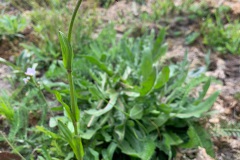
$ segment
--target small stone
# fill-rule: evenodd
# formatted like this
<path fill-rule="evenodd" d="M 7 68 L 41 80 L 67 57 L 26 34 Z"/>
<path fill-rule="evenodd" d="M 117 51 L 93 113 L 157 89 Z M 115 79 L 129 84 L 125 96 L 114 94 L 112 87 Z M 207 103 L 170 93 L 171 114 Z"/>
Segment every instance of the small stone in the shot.
<path fill-rule="evenodd" d="M 209 119 L 209 122 L 212 123 L 219 123 L 219 118 L 213 118 Z"/>
<path fill-rule="evenodd" d="M 232 110 L 229 108 L 225 108 L 224 113 L 229 115 L 230 114 L 232 113 Z"/>

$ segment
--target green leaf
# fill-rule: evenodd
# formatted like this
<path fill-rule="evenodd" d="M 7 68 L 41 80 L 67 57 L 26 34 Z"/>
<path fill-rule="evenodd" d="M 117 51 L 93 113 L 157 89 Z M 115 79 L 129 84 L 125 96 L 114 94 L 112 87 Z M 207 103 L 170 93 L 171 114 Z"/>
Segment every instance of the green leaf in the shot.
<path fill-rule="evenodd" d="M 66 36 L 61 31 L 60 30 L 58 35 L 61 47 L 62 52 L 63 62 L 64 65 L 67 70 L 72 70 L 73 53 L 72 47 Z"/>
<path fill-rule="evenodd" d="M 3 97 L 0 96 L 0 114 L 4 115 L 10 122 L 12 122 L 14 117 L 14 110 L 13 108 L 8 101 L 8 100 Z"/>
<path fill-rule="evenodd" d="M 46 160 L 52 160 L 52 159 L 49 152 L 46 148 L 46 146 L 43 146 L 40 151 L 41 153 L 44 157 L 43 159 Z"/>
<path fill-rule="evenodd" d="M 85 148 L 85 155 L 83 159 L 84 160 L 99 160 L 99 153 L 91 148 L 90 147 L 86 147 L 88 148 Z"/>
<path fill-rule="evenodd" d="M 181 118 L 186 118 L 195 117 L 199 118 L 203 113 L 208 111 L 211 108 L 219 94 L 219 92 L 216 92 L 209 97 L 203 102 L 199 104 L 196 106 L 192 105 L 180 113 L 171 113 L 171 116 L 173 116 Z"/>
<path fill-rule="evenodd" d="M 154 88 L 156 89 L 160 88 L 165 85 L 168 81 L 169 79 L 170 71 L 169 67 L 164 67 L 160 73 L 157 78 L 156 83 Z"/>
<path fill-rule="evenodd" d="M 185 38 L 185 43 L 188 45 L 194 43 L 192 42 L 196 42 L 195 41 L 200 35 L 200 33 L 198 32 L 192 32 L 191 34 L 187 35 L 186 40 Z"/>
<path fill-rule="evenodd" d="M 66 125 L 63 124 L 63 121 L 62 123 L 59 119 L 58 121 L 58 125 L 59 129 L 63 134 L 66 141 L 71 145 L 72 143 L 73 135 Z"/>
<path fill-rule="evenodd" d="M 64 125 L 59 119 L 58 124 L 59 130 L 63 133 L 64 139 L 68 142 L 77 158 L 77 159 L 81 159 L 79 158 L 82 157 L 84 153 L 82 144 L 81 139 L 80 137 L 75 135 L 75 137 L 73 134 L 66 125 Z"/>
<path fill-rule="evenodd" d="M 99 69 L 103 70 L 104 71 L 110 76 L 114 75 L 113 74 L 113 72 L 109 69 L 108 68 L 106 65 L 94 57 L 92 56 L 83 56 L 83 58 L 85 58 L 91 63 L 99 67 Z"/>
<path fill-rule="evenodd" d="M 60 139 L 61 137 L 58 135 L 54 133 L 42 126 L 36 126 L 36 129 L 41 132 L 42 132 L 46 135 L 47 135 L 52 138 L 56 139 Z"/>
<path fill-rule="evenodd" d="M 165 39 L 166 31 L 167 30 L 163 29 L 159 32 L 159 34 L 154 44 L 154 46 L 152 50 L 152 54 L 153 58 L 152 56 L 154 62 L 158 61 L 160 57 L 164 55 L 166 52 L 168 47 L 166 46 L 168 45 L 164 45 L 162 46 L 164 39 Z"/>
<path fill-rule="evenodd" d="M 148 141 L 147 139 L 143 148 L 143 151 L 141 157 L 142 160 L 150 160 L 152 156 L 154 153 L 156 147 L 154 142 L 153 141 L 149 139 Z"/>
<path fill-rule="evenodd" d="M 184 103 L 188 98 L 188 96 L 191 90 L 195 88 L 197 86 L 204 82 L 206 82 L 209 78 L 205 76 L 202 76 L 195 78 L 191 80 L 188 84 L 187 86 L 182 89 L 184 92 L 182 99 L 182 104 L 184 104 Z"/>
<path fill-rule="evenodd" d="M 198 124 L 190 123 L 189 121 L 189 128 L 187 133 L 189 137 L 189 139 L 187 143 L 180 145 L 180 147 L 185 148 L 198 148 L 196 147 L 200 146 L 206 149 L 206 151 L 209 155 L 213 157 L 215 156 L 213 146 L 213 144 L 211 140 L 211 137 L 203 127 Z"/>
<path fill-rule="evenodd" d="M 45 84 L 46 85 L 49 87 L 51 86 L 52 85 L 54 86 L 54 83 L 57 87 L 58 84 L 56 84 L 49 80 L 53 80 L 54 82 L 59 79 L 65 76 L 66 74 L 66 70 L 64 66 L 62 64 L 60 65 L 61 62 L 60 62 L 56 60 L 54 60 L 48 68 L 47 72 L 45 72 L 45 76 L 46 76 L 48 80 L 44 80 L 46 81 Z M 52 84 L 51 85 L 49 86 L 48 83 Z"/>
<path fill-rule="evenodd" d="M 110 111 L 116 103 L 118 96 L 118 94 L 116 93 L 114 93 L 110 95 L 110 100 L 107 105 L 104 109 L 96 110 L 97 109 L 92 109 L 85 111 L 85 113 L 96 116 L 97 117 L 98 117 Z"/>
<path fill-rule="evenodd" d="M 99 160 L 99 153 L 91 148 L 88 148 L 89 152 L 91 155 L 87 156 L 89 159 L 90 160 Z"/>
<path fill-rule="evenodd" d="M 74 116 L 73 118 L 70 108 L 67 104 L 63 102 L 62 98 L 59 92 L 55 91 L 54 92 L 56 97 L 58 101 L 62 104 L 66 111 L 69 118 L 73 120 L 74 120 Z"/>
<path fill-rule="evenodd" d="M 147 131 L 150 132 L 154 130 L 156 130 L 160 127 L 164 125 L 162 124 L 165 124 L 169 118 L 169 115 L 165 114 L 160 114 L 158 117 L 154 118 L 150 118 L 148 119 L 150 120 L 146 121 Z"/>
<path fill-rule="evenodd" d="M 203 89 L 195 103 L 196 104 L 197 102 L 197 104 L 201 102 L 205 96 L 209 88 L 211 83 L 211 79 L 209 77 L 209 80 L 204 84 Z"/>
<path fill-rule="evenodd" d="M 112 139 L 112 135 L 111 135 L 106 131 L 108 130 L 101 130 L 101 134 L 104 138 L 105 143 L 106 142 L 110 142 Z M 111 133 L 112 133 L 112 132 L 111 131 Z"/>
<path fill-rule="evenodd" d="M 124 109 L 126 108 L 122 107 L 121 108 L 122 102 L 123 101 L 119 100 L 117 105 L 115 106 L 118 107 L 114 114 L 115 121 L 119 122 L 117 123 L 119 124 L 116 124 L 114 128 L 114 133 L 118 136 L 116 136 L 119 141 L 122 141 L 124 139 L 126 126 L 126 119 L 127 119 L 125 114 L 124 113 Z"/>
<path fill-rule="evenodd" d="M 135 105 L 132 109 L 131 107 L 130 113 L 130 117 L 133 119 L 141 119 L 143 115 L 143 107 L 139 106 L 140 105 Z"/>
<path fill-rule="evenodd" d="M 114 133 L 115 132 L 119 141 L 122 141 L 124 139 L 125 133 L 125 127 L 126 129 L 125 124 L 119 124 L 121 125 L 117 125 L 114 129 Z"/>
<path fill-rule="evenodd" d="M 75 135 L 73 138 L 73 140 L 74 146 L 71 146 L 77 158 L 78 159 L 82 159 L 82 158 L 84 155 L 84 151 L 81 139 L 80 137 Z"/>
<path fill-rule="evenodd" d="M 89 89 L 89 91 L 91 94 L 93 98 L 98 100 L 99 99 L 105 99 L 104 95 L 103 94 L 100 90 L 101 89 L 97 88 L 97 86 L 91 86 L 87 89 Z"/>
<path fill-rule="evenodd" d="M 136 138 L 132 132 L 128 132 L 126 138 L 120 144 L 119 142 L 119 146 L 122 152 L 133 157 L 136 157 L 141 159 L 142 160 L 150 160 L 153 154 L 154 154 L 155 148 L 156 147 L 154 141 L 151 139 L 147 137 L 143 139 L 140 140 Z"/>
<path fill-rule="evenodd" d="M 175 146 L 180 144 L 183 143 L 182 139 L 176 134 L 172 132 L 166 132 L 164 133 L 163 134 L 163 141 L 159 144 L 158 145 L 159 149 L 163 151 L 169 156 L 169 160 L 172 158 L 172 146 Z"/>
<path fill-rule="evenodd" d="M 140 72 L 142 76 L 143 80 L 144 81 L 149 78 L 149 75 L 153 73 L 153 64 L 152 55 L 150 51 L 149 52 L 147 47 L 143 53 L 141 62 L 140 67 Z"/>
<path fill-rule="evenodd" d="M 168 106 L 170 105 L 165 104 L 161 104 L 158 106 L 158 110 L 159 110 L 166 113 L 170 113 L 172 111 L 172 107 Z"/>
<path fill-rule="evenodd" d="M 113 142 L 111 142 L 111 143 L 108 147 L 108 148 L 103 150 L 102 152 L 103 158 L 105 160 L 112 160 L 113 156 L 114 153 L 117 147 L 117 144 Z"/>
<path fill-rule="evenodd" d="M 149 93 L 152 89 L 155 83 L 156 77 L 156 69 L 153 69 L 151 74 L 141 83 L 140 92 L 141 96 L 144 96 Z"/>
<path fill-rule="evenodd" d="M 63 111 L 63 107 L 61 106 L 55 106 L 57 107 L 53 107 L 52 106 L 51 111 Z"/>
<path fill-rule="evenodd" d="M 173 92 L 168 96 L 167 100 L 168 99 L 171 99 L 169 97 L 171 97 L 171 96 L 176 89 L 177 88 L 178 88 L 184 83 L 186 79 L 188 74 L 186 73 L 188 72 L 184 72 L 178 76 L 172 78 L 176 79 L 175 80 L 173 84 L 169 86 L 165 92 L 165 94 L 169 94 L 172 90 Z"/>
<path fill-rule="evenodd" d="M 88 140 L 92 138 L 94 134 L 98 131 L 99 127 L 98 129 L 89 129 L 85 132 L 80 134 L 82 139 L 84 139 Z"/>
<path fill-rule="evenodd" d="M 26 107 L 22 107 L 20 108 L 16 110 L 15 110 L 13 119 L 11 125 L 10 132 L 8 136 L 11 141 L 13 141 L 16 137 L 21 138 L 26 137 L 28 125 L 28 115 L 29 111 Z"/>
<path fill-rule="evenodd" d="M 163 44 L 159 49 L 157 53 L 157 56 L 156 54 L 153 60 L 154 60 L 154 63 L 158 61 L 159 61 L 160 58 L 167 53 L 168 47 L 168 45 L 167 44 Z"/>

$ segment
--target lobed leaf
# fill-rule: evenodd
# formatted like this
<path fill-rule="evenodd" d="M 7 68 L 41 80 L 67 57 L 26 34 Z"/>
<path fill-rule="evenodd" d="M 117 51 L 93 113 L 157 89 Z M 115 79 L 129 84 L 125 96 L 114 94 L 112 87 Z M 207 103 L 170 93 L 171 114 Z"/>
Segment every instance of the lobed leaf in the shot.
<path fill-rule="evenodd" d="M 211 83 L 211 79 L 209 77 L 209 80 L 204 84 L 203 89 L 198 98 L 195 102 L 195 104 L 197 104 L 201 102 L 205 96 L 209 88 Z"/>
<path fill-rule="evenodd" d="M 107 105 L 104 109 L 96 110 L 97 109 L 92 109 L 85 111 L 86 113 L 94 116 L 98 117 L 108 112 L 113 108 L 116 103 L 118 96 L 118 94 L 116 93 L 114 93 L 110 95 L 110 100 Z"/>
<path fill-rule="evenodd" d="M 212 106 L 219 94 L 219 92 L 216 92 L 209 97 L 203 102 L 199 104 L 196 106 L 192 105 L 180 113 L 171 113 L 171 115 L 179 118 L 186 118 L 195 117 L 199 118 L 203 113 L 208 111 Z"/>
<path fill-rule="evenodd" d="M 154 118 L 149 118 L 149 120 L 145 122 L 147 123 L 146 125 L 148 133 L 149 132 L 151 132 L 158 129 L 158 128 L 162 126 L 166 123 L 169 118 L 169 115 L 165 114 L 160 114 L 158 117 Z"/>
<path fill-rule="evenodd" d="M 204 128 L 198 124 L 196 124 L 189 122 L 189 128 L 187 132 L 189 139 L 187 143 L 181 145 L 180 147 L 185 148 L 198 148 L 196 147 L 200 146 L 204 148 L 205 148 L 208 154 L 213 157 L 215 156 L 213 146 L 213 144 L 211 140 L 210 136 Z"/>
<path fill-rule="evenodd" d="M 166 131 L 166 132 L 163 133 L 163 140 L 162 142 L 158 144 L 158 148 L 166 153 L 169 157 L 168 159 L 171 160 L 172 158 L 172 147 L 180 144 L 183 143 L 183 140 L 176 134 L 175 133 Z"/>
<path fill-rule="evenodd" d="M 141 140 L 136 138 L 132 132 L 128 132 L 126 139 L 119 143 L 119 146 L 122 152 L 133 157 L 136 157 L 141 159 L 142 160 L 150 160 L 154 153 L 156 147 L 154 142 L 151 138 L 147 137 Z"/>
<path fill-rule="evenodd" d="M 85 58 L 91 63 L 99 67 L 100 70 L 101 68 L 101 70 L 106 72 L 109 76 L 112 76 L 113 74 L 113 72 L 109 69 L 108 68 L 106 65 L 94 57 L 92 56 L 83 56 L 83 58 Z"/>

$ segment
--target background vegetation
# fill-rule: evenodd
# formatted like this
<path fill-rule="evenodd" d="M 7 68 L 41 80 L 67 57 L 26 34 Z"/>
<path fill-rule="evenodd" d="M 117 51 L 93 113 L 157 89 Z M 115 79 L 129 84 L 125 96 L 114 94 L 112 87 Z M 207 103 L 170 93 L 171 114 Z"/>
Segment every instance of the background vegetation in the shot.
<path fill-rule="evenodd" d="M 80 109 L 79 132 L 84 150 L 84 160 L 102 159 L 106 160 L 117 159 L 168 160 L 176 158 L 185 150 L 193 150 L 201 147 L 205 149 L 208 157 L 217 157 L 213 146 L 212 137 L 231 136 L 233 135 L 239 137 L 240 133 L 239 127 L 220 127 L 221 132 L 217 135 L 213 126 L 209 132 L 206 128 L 207 119 L 216 114 L 210 110 L 219 95 L 219 91 L 208 93 L 212 82 L 219 83 L 218 78 L 206 76 L 206 72 L 212 69 L 212 65 L 209 52 L 219 52 L 219 54 L 240 54 L 239 26 L 238 19 L 233 18 L 230 8 L 223 6 L 213 9 L 204 1 L 195 4 L 193 0 L 183 1 L 182 5 L 176 5 L 172 0 L 157 0 L 152 3 L 142 0 L 131 1 L 127 2 L 107 0 L 99 0 L 97 1 L 84 1 L 77 15 L 72 34 L 72 44 L 74 57 L 72 70 L 76 92 L 78 108 Z M 3 152 L 1 156 L 6 156 L 11 153 L 19 159 L 59 160 L 77 159 L 76 153 L 70 142 L 79 137 L 73 136 L 74 128 L 66 106 L 70 105 L 70 96 L 67 78 L 67 72 L 64 67 L 60 44 L 58 38 L 58 31 L 67 32 L 73 10 L 76 2 L 72 1 L 46 0 L 42 1 L 34 0 L 4 0 L 1 6 L 3 8 L 0 17 L 0 34 L 1 46 L 6 43 L 12 50 L 1 55 L 0 62 L 11 68 L 11 76 L 7 79 L 11 86 L 8 90 L 3 90 L 0 95 L 1 134 L 0 139 Z M 201 66 L 191 67 L 188 58 L 188 52 L 184 55 L 182 60 L 177 62 L 167 57 L 169 47 L 166 39 L 183 37 L 185 46 L 202 45 L 205 54 Z M 29 67 L 36 70 L 36 74 L 30 79 L 28 83 L 24 83 L 25 73 Z M 123 9 L 112 13 L 110 8 L 127 3 L 130 13 L 124 13 Z M 184 27 L 195 23 L 197 27 L 188 32 Z M 111 16 L 103 15 L 109 11 Z"/>

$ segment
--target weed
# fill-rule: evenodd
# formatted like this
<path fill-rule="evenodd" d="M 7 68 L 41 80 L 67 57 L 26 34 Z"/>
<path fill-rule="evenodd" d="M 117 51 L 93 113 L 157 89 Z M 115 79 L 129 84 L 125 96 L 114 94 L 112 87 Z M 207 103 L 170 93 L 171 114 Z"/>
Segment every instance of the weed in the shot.
<path fill-rule="evenodd" d="M 156 0 L 156 2 L 152 4 L 152 8 L 153 12 L 152 17 L 154 21 L 158 21 L 163 17 L 169 13 L 171 13 L 174 9 L 175 11 L 175 6 L 173 1 L 171 0 L 166 0 L 160 1 L 162 0 Z"/>
<path fill-rule="evenodd" d="M 213 129 L 213 136 L 220 137 L 231 137 L 239 139 L 240 137 L 240 124 L 237 122 L 232 123 L 226 122 L 222 122 L 221 121 L 220 126 L 214 126 Z"/>
<path fill-rule="evenodd" d="M 2 97 L 4 96 L 1 96 L 0 99 L 0 114 L 3 115 L 11 122 L 13 121 L 14 113 L 14 111 L 11 105 L 10 104 L 8 97 L 6 96 Z M 3 94 L 2 95 L 8 95 L 5 93 Z"/>
<path fill-rule="evenodd" d="M 212 18 L 213 17 L 209 16 L 208 17 L 202 25 L 201 31 L 203 35 L 203 43 L 222 53 L 226 53 L 229 52 L 233 54 L 240 54 L 239 44 L 240 46 L 239 34 L 238 27 L 239 29 L 239 24 L 238 20 L 233 21 L 229 19 L 227 14 L 228 10 L 219 8 L 214 15 L 216 17 Z M 227 19 L 227 22 L 224 22 L 224 19 Z M 223 18 L 222 15 L 227 15 Z"/>
<path fill-rule="evenodd" d="M 66 5 L 63 4 L 66 4 L 67 1 L 65 0 L 59 1 L 61 0 L 42 0 L 44 1 L 40 0 L 10 0 L 10 2 L 13 6 L 21 11 L 28 9 L 30 10 L 31 9 L 36 8 L 40 9 L 38 8 L 45 7 L 58 8 L 58 9 Z"/>
<path fill-rule="evenodd" d="M 201 76 L 195 79 L 189 79 L 186 68 L 186 61 L 179 66 L 174 65 L 162 67 L 158 59 L 166 52 L 167 46 L 163 43 L 165 31 L 161 31 L 156 41 L 153 40 L 154 34 L 144 36 L 140 38 L 127 38 L 126 34 L 117 44 L 114 31 L 110 32 L 112 29 L 105 29 L 99 36 L 90 46 L 90 52 L 82 57 L 88 62 L 78 60 L 79 67 L 82 72 L 78 72 L 75 83 L 80 87 L 79 103 L 83 103 L 87 101 L 92 108 L 84 110 L 81 126 L 83 145 L 86 145 L 88 140 L 92 140 L 94 145 L 86 149 L 86 156 L 106 157 L 105 152 L 110 152 L 111 148 L 115 149 L 113 156 L 115 159 L 120 151 L 130 157 L 136 157 L 144 159 L 156 158 L 163 153 L 170 157 L 174 156 L 174 146 L 178 146 L 193 147 L 201 144 L 205 147 L 209 147 L 208 153 L 212 155 L 214 154 L 210 144 L 204 143 L 199 140 L 208 139 L 207 133 L 201 128 L 197 126 L 195 120 L 190 117 L 200 117 L 213 103 L 218 93 L 216 93 L 202 102 L 204 96 L 210 84 L 207 77 Z M 206 82 L 197 99 L 194 99 L 188 95 L 192 89 L 203 82 Z M 104 145 L 110 147 L 105 151 L 101 151 Z M 105 39 L 105 33 L 112 35 Z M 192 139 L 188 142 L 183 139 L 188 138 Z M 193 138 L 197 136 L 198 140 Z M 103 154 L 94 154 L 95 152 Z M 88 72 L 84 72 L 87 68 Z M 181 134 L 178 130 L 182 130 Z M 205 134 L 198 134 L 200 132 Z M 84 68 L 84 62 L 86 63 Z"/>
<path fill-rule="evenodd" d="M 13 37 L 14 36 L 23 37 L 20 32 L 22 31 L 26 28 L 28 24 L 26 19 L 20 16 L 13 16 L 5 15 L 1 15 L 0 18 L 0 36 L 9 36 Z"/>

